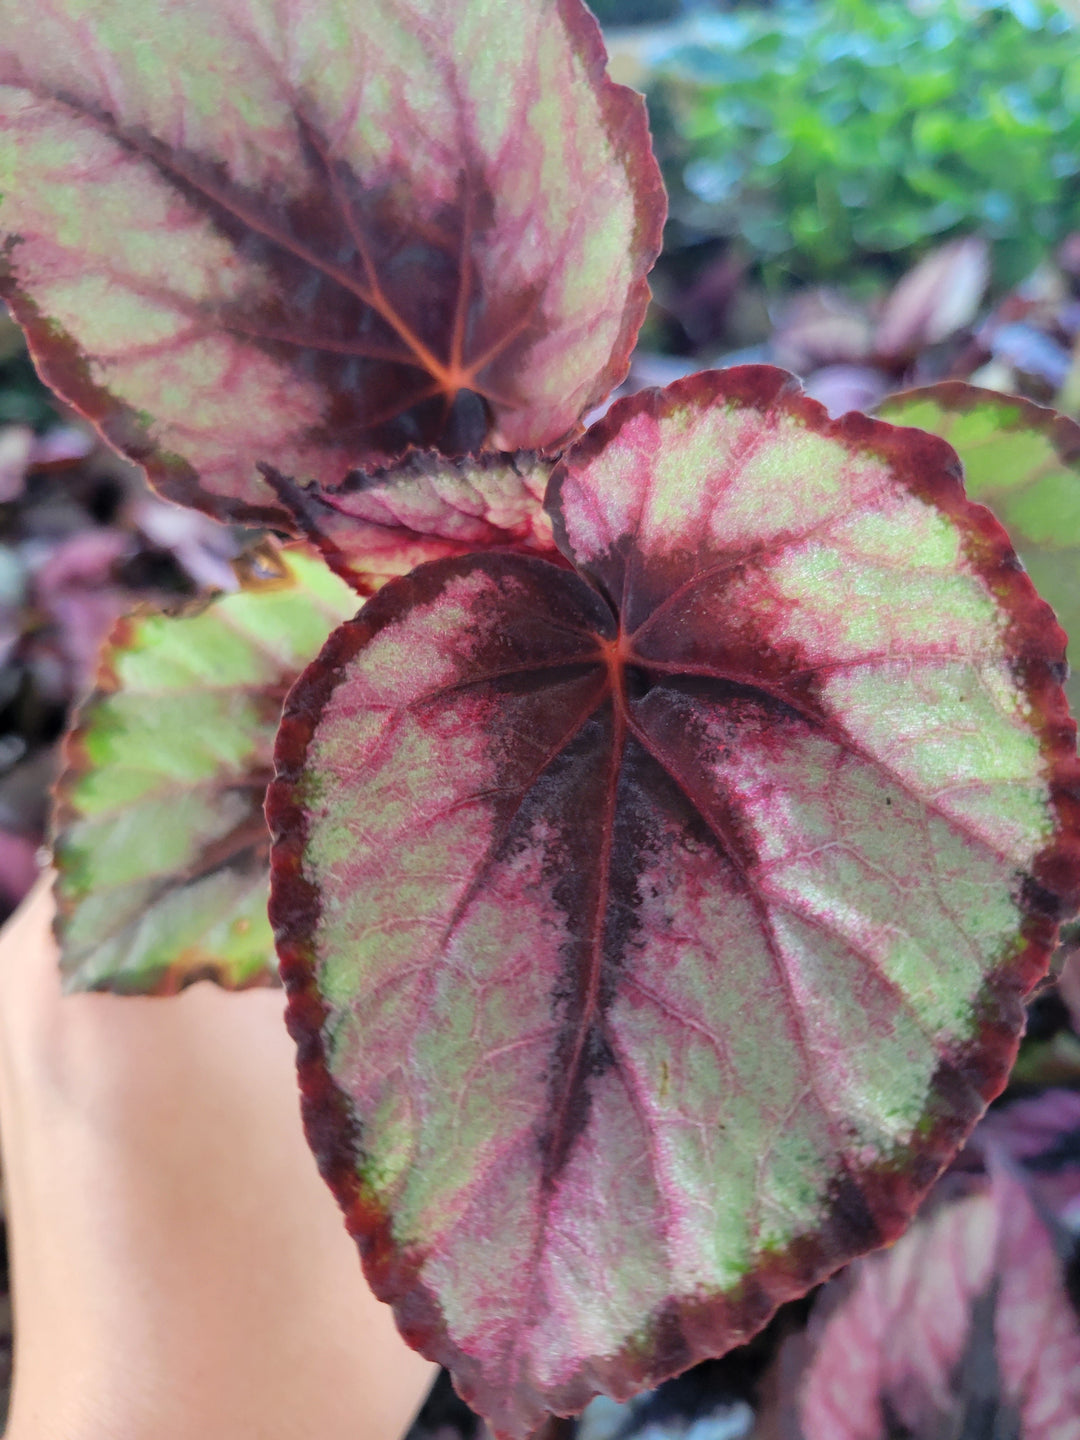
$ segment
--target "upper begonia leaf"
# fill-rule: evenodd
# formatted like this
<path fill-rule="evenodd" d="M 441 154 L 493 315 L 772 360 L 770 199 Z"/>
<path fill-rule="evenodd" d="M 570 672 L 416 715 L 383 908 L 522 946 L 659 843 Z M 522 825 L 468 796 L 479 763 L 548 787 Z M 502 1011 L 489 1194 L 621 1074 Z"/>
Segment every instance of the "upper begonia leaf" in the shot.
<path fill-rule="evenodd" d="M 852 415 L 832 423 L 784 371 L 743 366 L 619 401 L 556 468 L 547 501 L 569 571 L 528 555 L 488 554 L 433 562 L 384 587 L 300 678 L 285 709 L 267 811 L 273 833 L 271 905 L 312 1144 L 361 1245 L 369 1279 L 412 1342 L 450 1367 L 462 1394 L 504 1434 L 519 1435 L 605 1391 L 621 1398 L 745 1338 L 775 1307 L 854 1255 L 893 1236 L 1005 1077 L 1017 1046 L 1022 995 L 1044 969 L 1060 913 L 1075 905 L 1080 877 L 1074 732 L 1059 685 L 1063 637 L 990 514 L 964 500 L 954 453 L 937 438 Z"/>
<path fill-rule="evenodd" d="M 452 452 L 551 446 L 576 430 L 581 416 L 622 379 L 648 297 L 645 276 L 658 252 L 665 204 L 640 96 L 607 80 L 598 27 L 579 0 L 245 0 L 60 0 L 44 8 L 3 0 L 0 7 L 0 228 L 7 238 L 0 290 L 25 328 L 46 382 L 85 412 L 173 498 L 230 518 L 282 521 L 256 462 L 332 487 L 352 468 L 388 463 L 416 443 Z"/>
<path fill-rule="evenodd" d="M 840 1284 L 848 1291 L 822 1327 L 803 1384 L 800 1413 L 804 1440 L 886 1440 L 901 1435 L 912 1440 L 939 1440 L 942 1436 L 1020 1437 L 1024 1440 L 1080 1440 L 1080 1321 L 1068 1297 L 1057 1243 L 1017 1176 L 1000 1166 L 992 1171 L 992 1183 L 973 1195 L 938 1206 L 930 1216 L 921 1218 L 889 1252 L 860 1261 Z"/>
<path fill-rule="evenodd" d="M 495 453 L 453 459 L 431 452 L 415 452 L 392 469 L 356 473 L 336 492 L 323 492 L 316 486 L 299 486 L 267 465 L 262 470 L 298 527 L 321 551 L 331 568 L 359 593 L 368 595 L 393 576 L 403 575 L 420 563 L 493 546 L 556 554 L 550 521 L 541 506 L 555 462 L 528 451 L 514 455 Z"/>
<path fill-rule="evenodd" d="M 917 426 L 945 438 L 957 451 L 963 464 L 968 494 L 990 505 L 1005 525 L 1039 592 L 1054 608 L 1069 637 L 1080 637 L 1080 425 L 1048 408 L 1020 397 L 1004 395 L 953 380 L 887 397 L 878 408 L 881 415 L 896 424 Z M 1065 685 L 1074 713 L 1080 712 L 1080 677 L 1073 673 Z"/>
<path fill-rule="evenodd" d="M 196 616 L 141 615 L 121 620 L 103 650 L 95 693 L 82 705 L 65 743 L 65 768 L 58 783 L 54 846 L 62 972 L 68 990 L 109 990 L 132 994 L 171 993 L 205 977 L 232 988 L 275 981 L 273 942 L 266 914 L 269 836 L 262 811 L 278 719 L 286 690 L 334 625 L 356 609 L 356 597 L 316 559 L 291 551 L 281 558 L 281 578 L 217 600 Z"/>

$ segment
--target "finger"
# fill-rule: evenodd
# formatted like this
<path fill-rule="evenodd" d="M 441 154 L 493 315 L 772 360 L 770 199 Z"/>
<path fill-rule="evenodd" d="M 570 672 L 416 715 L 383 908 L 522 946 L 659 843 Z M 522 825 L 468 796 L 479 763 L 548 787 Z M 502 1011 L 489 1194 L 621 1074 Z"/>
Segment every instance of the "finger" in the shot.
<path fill-rule="evenodd" d="M 434 1368 L 406 1347 L 363 1281 L 356 1251 L 301 1135 L 292 1046 L 283 1027 L 281 992 L 225 993 L 204 982 L 168 1000 L 60 994 L 48 884 L 41 885 L 0 936 L 0 1111 L 12 1233 L 16 1323 L 15 1392 L 8 1440 L 143 1439 L 257 1436 L 261 1440 L 396 1440 L 433 1379 Z"/>

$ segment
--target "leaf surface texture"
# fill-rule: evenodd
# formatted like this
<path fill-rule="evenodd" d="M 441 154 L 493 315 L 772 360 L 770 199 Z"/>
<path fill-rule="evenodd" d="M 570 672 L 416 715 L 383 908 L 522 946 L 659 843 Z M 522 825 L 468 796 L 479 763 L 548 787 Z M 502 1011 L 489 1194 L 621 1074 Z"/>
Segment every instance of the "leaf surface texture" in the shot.
<path fill-rule="evenodd" d="M 6 236 L 1 290 L 24 327 L 46 382 L 87 414 L 173 498 L 225 518 L 283 522 L 257 461 L 332 489 L 353 468 L 388 464 L 416 444 L 455 453 L 553 446 L 578 429 L 581 416 L 623 378 L 648 297 L 645 277 L 659 249 L 665 202 L 640 96 L 607 80 L 599 31 L 580 0 L 377 0 L 172 0 L 147 6 L 140 0 L 52 0 L 37 8 L 4 0 L 0 11 L 0 233 Z"/>
<path fill-rule="evenodd" d="M 267 809 L 274 835 L 272 907 L 313 1146 L 359 1240 L 375 1292 L 394 1303 L 405 1336 L 450 1367 L 463 1394 L 502 1434 L 521 1436 L 603 1391 L 621 1398 L 747 1337 L 773 1310 L 854 1255 L 894 1237 L 1009 1071 L 1022 1019 L 1021 997 L 1044 969 L 1058 918 L 1077 902 L 1076 738 L 1059 685 L 1063 638 L 990 515 L 965 501 L 951 450 L 936 438 L 851 415 L 832 423 L 784 371 L 742 366 L 619 401 L 556 468 L 546 501 L 567 569 L 514 553 L 438 560 L 388 584 L 337 632 L 291 692 Z"/>
<path fill-rule="evenodd" d="M 264 474 L 289 511 L 297 528 L 320 550 L 333 570 L 361 594 L 370 594 L 382 584 L 424 562 L 487 548 L 514 548 L 557 557 L 549 518 L 541 507 L 555 461 L 530 452 L 503 454 L 494 452 L 455 459 L 426 451 L 413 453 L 389 469 L 354 473 L 339 490 L 327 494 L 314 485 L 302 486 L 264 465 Z"/>

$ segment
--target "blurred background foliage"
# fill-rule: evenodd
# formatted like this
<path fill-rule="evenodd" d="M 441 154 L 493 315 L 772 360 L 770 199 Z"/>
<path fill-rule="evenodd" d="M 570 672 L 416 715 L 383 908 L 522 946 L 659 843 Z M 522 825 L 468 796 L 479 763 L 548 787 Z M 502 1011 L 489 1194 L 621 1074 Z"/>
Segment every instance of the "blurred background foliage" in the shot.
<path fill-rule="evenodd" d="M 755 360 L 794 370 L 831 410 L 870 409 L 892 390 L 954 377 L 1080 412 L 1080 0 L 651 0 L 595 0 L 617 78 L 644 91 L 672 207 L 662 256 L 653 277 L 655 299 L 635 360 L 630 384 L 663 383 L 690 369 Z"/>
<path fill-rule="evenodd" d="M 1019 282 L 1047 251 L 1080 226 L 1080 49 L 1077 22 L 1053 0 L 786 0 L 771 5 L 731 8 L 663 0 L 603 0 L 597 12 L 612 27 L 652 19 L 650 29 L 611 38 L 620 75 L 646 90 L 672 202 L 671 242 L 677 246 L 707 235 L 730 237 L 755 256 L 771 286 L 847 278 L 857 266 L 864 277 L 896 275 L 939 239 L 977 231 L 991 241 L 994 279 L 1005 286 Z"/>

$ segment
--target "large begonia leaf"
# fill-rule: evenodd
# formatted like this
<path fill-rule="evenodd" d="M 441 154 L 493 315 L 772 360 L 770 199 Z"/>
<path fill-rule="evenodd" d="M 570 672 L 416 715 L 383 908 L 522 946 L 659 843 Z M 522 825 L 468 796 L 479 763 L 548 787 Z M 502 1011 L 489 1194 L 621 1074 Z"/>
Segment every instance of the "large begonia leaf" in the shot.
<path fill-rule="evenodd" d="M 860 1261 L 841 1283 L 846 1292 L 821 1329 L 803 1384 L 800 1415 L 804 1440 L 939 1440 L 946 1436 L 1035 1440 L 1080 1440 L 1080 1321 L 1066 1291 L 1058 1237 L 1046 1226 L 1018 1176 L 998 1165 L 989 1184 L 974 1195 L 935 1207 L 888 1252 Z"/>
<path fill-rule="evenodd" d="M 267 465 L 262 471 L 288 510 L 297 528 L 320 549 L 331 568 L 361 594 L 370 594 L 392 576 L 403 575 L 420 563 L 484 548 L 505 547 L 556 554 L 550 521 L 541 506 L 555 461 L 530 452 L 450 458 L 428 451 L 415 452 L 391 469 L 354 473 L 338 491 L 324 492 L 314 485 L 300 486 Z"/>
<path fill-rule="evenodd" d="M 95 693 L 82 705 L 65 743 L 65 767 L 58 785 L 54 843 L 61 965 L 67 989 L 165 994 L 206 977 L 233 988 L 276 981 L 272 937 L 266 915 L 269 837 L 262 811 L 276 729 L 286 690 L 335 624 L 355 610 L 357 598 L 316 559 L 291 551 L 280 559 L 281 577 L 217 600 L 196 616 L 141 615 L 121 620 L 103 650 Z"/>
<path fill-rule="evenodd" d="M 665 204 L 640 96 L 607 80 L 598 27 L 579 0 L 166 0 L 57 0 L 43 8 L 2 0 L 0 19 L 0 231 L 8 236 L 0 289 L 24 327 L 46 382 L 87 414 L 173 498 L 227 517 L 282 519 L 255 465 L 267 460 L 287 473 L 333 487 L 351 468 L 388 463 L 416 443 L 452 452 L 551 446 L 577 429 L 581 415 L 622 379 L 648 297 L 645 276 L 658 251 Z"/>
<path fill-rule="evenodd" d="M 1067 417 L 1021 397 L 1004 395 L 955 380 L 889 396 L 879 407 L 879 413 L 893 423 L 916 426 L 945 438 L 961 456 L 969 495 L 990 505 L 1006 526 L 1039 592 L 1054 608 L 1069 637 L 1080 637 L 1080 426 Z M 1080 676 L 1073 674 L 1065 684 L 1074 713 L 1080 712 Z"/>
<path fill-rule="evenodd" d="M 451 1368 L 462 1394 L 504 1434 L 518 1435 L 604 1391 L 620 1398 L 740 1341 L 775 1309 L 852 1256 L 894 1236 L 1008 1072 L 1022 1021 L 1021 997 L 1044 969 L 1061 913 L 1075 906 L 1080 875 L 1075 734 L 1059 684 L 1064 639 L 991 515 L 964 500 L 955 454 L 938 438 L 851 415 L 833 423 L 784 371 L 743 366 L 619 401 L 554 471 L 547 502 L 569 570 L 529 556 L 490 553 L 434 562 L 388 584 L 330 639 L 287 702 L 267 810 L 274 836 L 271 905 L 312 1144 L 360 1243 L 369 1278 L 413 1343 Z"/>

